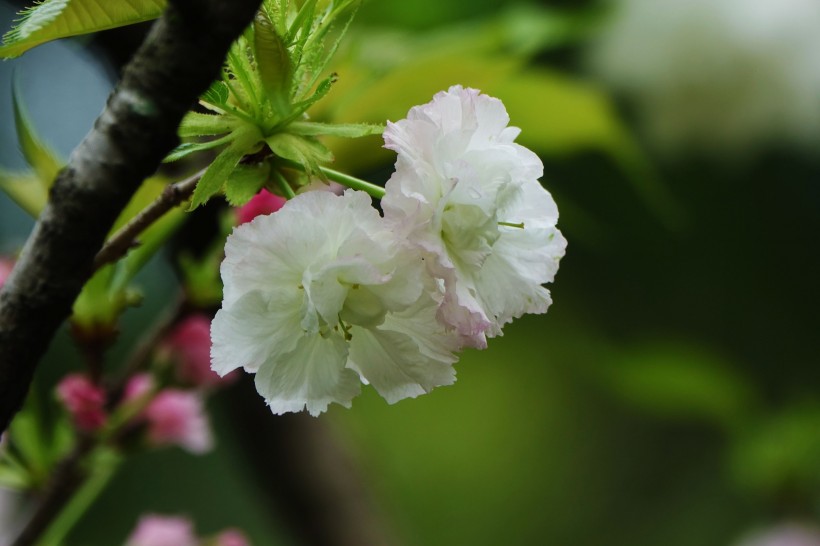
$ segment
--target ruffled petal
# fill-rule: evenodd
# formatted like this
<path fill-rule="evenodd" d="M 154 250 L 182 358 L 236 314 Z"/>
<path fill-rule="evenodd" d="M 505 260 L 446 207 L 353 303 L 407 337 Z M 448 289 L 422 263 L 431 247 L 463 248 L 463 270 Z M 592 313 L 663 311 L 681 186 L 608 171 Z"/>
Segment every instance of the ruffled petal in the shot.
<path fill-rule="evenodd" d="M 341 335 L 333 334 L 326 337 L 317 334 L 300 336 L 293 350 L 268 361 L 260 367 L 256 375 L 255 382 L 258 391 L 265 399 L 274 415 L 306 409 L 311 415 L 316 416 L 325 411 L 330 403 L 337 403 L 350 408 L 351 400 L 360 392 L 360 380 L 356 373 L 344 367 L 347 360 L 347 345 Z"/>

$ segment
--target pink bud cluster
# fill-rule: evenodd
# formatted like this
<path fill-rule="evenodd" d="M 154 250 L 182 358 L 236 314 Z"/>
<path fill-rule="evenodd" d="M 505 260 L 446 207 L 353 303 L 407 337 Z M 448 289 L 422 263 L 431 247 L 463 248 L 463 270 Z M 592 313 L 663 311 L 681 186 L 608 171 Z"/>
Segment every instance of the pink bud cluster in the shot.
<path fill-rule="evenodd" d="M 195 314 L 185 318 L 172 329 L 159 345 L 157 353 L 160 360 L 173 363 L 176 381 L 180 387 L 158 388 L 152 375 L 146 372 L 132 376 L 126 384 L 122 398 L 113 411 L 128 403 L 141 404 L 140 410 L 131 420 L 132 424 L 144 427 L 146 443 L 154 447 L 176 445 L 193 453 L 200 454 L 209 451 L 214 443 L 204 405 L 204 390 L 231 382 L 236 376 L 222 378 L 210 370 L 210 321 L 206 316 Z M 57 396 L 68 412 L 77 428 L 85 432 L 94 432 L 106 425 L 111 407 L 105 389 L 83 374 L 69 374 L 57 386 Z"/>
<path fill-rule="evenodd" d="M 188 519 L 183 517 L 165 516 L 150 514 L 141 518 L 136 528 L 126 542 L 126 546 L 197 546 L 203 544 L 218 546 L 250 546 L 250 542 L 242 532 L 236 529 L 226 529 L 213 538 L 204 542 L 195 535 L 193 523 Z"/>

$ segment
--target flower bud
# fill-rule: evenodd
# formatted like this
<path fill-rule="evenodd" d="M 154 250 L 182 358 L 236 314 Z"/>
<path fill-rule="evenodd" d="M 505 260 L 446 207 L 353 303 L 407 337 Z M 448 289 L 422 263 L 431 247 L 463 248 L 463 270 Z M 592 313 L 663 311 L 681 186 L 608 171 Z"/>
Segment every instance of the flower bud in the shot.
<path fill-rule="evenodd" d="M 246 204 L 236 209 L 237 223 L 240 225 L 248 222 L 261 215 L 267 215 L 277 211 L 283 206 L 286 201 L 284 198 L 273 194 L 263 189 Z"/>
<path fill-rule="evenodd" d="M 149 404 L 144 413 L 148 428 L 147 433 L 149 442 L 156 446 L 177 445 L 195 454 L 202 454 L 213 448 L 213 440 L 209 424 L 201 398 L 194 393 L 172 389 L 167 389 L 159 393 Z"/>
<path fill-rule="evenodd" d="M 186 518 L 180 517 L 171 517 L 155 515 L 146 515 L 141 518 L 136 528 L 126 542 L 126 546 L 196 546 L 199 542 L 194 534 L 192 522 Z"/>
<path fill-rule="evenodd" d="M 95 384 L 86 376 L 79 374 L 71 374 L 62 379 L 56 390 L 58 398 L 68 411 L 78 429 L 87 432 L 92 432 L 102 427 L 106 420 L 106 414 L 104 409 L 105 399 L 105 394 L 102 388 Z"/>

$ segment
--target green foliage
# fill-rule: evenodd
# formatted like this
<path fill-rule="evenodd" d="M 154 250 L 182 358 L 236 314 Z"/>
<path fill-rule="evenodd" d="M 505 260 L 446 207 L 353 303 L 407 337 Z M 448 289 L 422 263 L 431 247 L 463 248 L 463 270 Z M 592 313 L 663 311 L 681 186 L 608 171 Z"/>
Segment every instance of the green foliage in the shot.
<path fill-rule="evenodd" d="M 22 99 L 19 87 L 16 84 L 13 88 L 13 105 L 15 125 L 19 145 L 24 157 L 32 168 L 30 172 L 13 172 L 0 168 L 0 188 L 4 191 L 24 210 L 33 217 L 37 217 L 45 206 L 48 196 L 48 191 L 62 166 L 63 162 L 53 150 L 40 139 L 30 119 Z"/>
<path fill-rule="evenodd" d="M 44 417 L 45 412 L 44 401 L 39 397 L 35 385 L 27 398 L 23 408 L 15 417 L 8 430 L 9 442 L 0 448 L 0 486 L 20 490 L 43 487 L 56 463 L 70 450 L 73 440 L 72 427 L 63 417 L 50 424 Z"/>
<path fill-rule="evenodd" d="M 9 58 L 15 57 L 40 44 L 57 39 L 85 34 L 150 20 L 159 17 L 166 5 L 166 0 L 45 0 L 21 12 L 21 17 L 13 28 L 4 35 L 0 53 L 0 57 Z"/>
<path fill-rule="evenodd" d="M 626 402 L 655 416 L 679 419 L 697 419 L 732 428 L 748 418 L 753 407 L 753 391 L 743 377 L 732 370 L 731 366 L 714 353 L 685 344 L 671 343 L 655 343 L 643 345 L 621 355 L 605 371 L 604 379 L 608 388 Z"/>
<path fill-rule="evenodd" d="M 815 401 L 811 403 L 798 404 L 772 416 L 768 416 L 742 430 L 733 447 L 731 459 L 733 474 L 738 483 L 747 490 L 774 496 L 784 493 L 797 493 L 816 496 L 820 488 L 820 405 Z"/>
<path fill-rule="evenodd" d="M 267 0 L 251 25 L 231 48 L 222 76 L 201 98 L 200 104 L 211 113 L 190 113 L 181 123 L 180 136 L 191 140 L 183 143 L 167 157 L 166 161 L 178 160 L 193 153 L 222 148 L 198 184 L 191 203 L 192 210 L 223 190 L 232 204 L 247 202 L 251 189 L 266 186 L 278 192 L 275 183 L 284 168 L 299 171 L 299 175 L 288 177 L 303 185 L 313 176 L 324 178 L 319 165 L 333 160 L 333 155 L 317 137 L 332 136 L 350 138 L 381 133 L 383 126 L 374 124 L 346 124 L 340 125 L 308 122 L 307 111 L 328 94 L 337 79 L 336 74 L 324 74 L 327 66 L 348 26 L 359 0 L 335 0 L 294 2 L 279 0 Z"/>

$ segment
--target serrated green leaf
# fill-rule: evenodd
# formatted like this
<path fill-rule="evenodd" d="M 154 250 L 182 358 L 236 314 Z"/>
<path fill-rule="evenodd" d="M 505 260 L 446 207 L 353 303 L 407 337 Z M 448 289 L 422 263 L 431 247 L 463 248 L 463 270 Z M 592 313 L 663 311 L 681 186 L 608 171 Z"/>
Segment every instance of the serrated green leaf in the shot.
<path fill-rule="evenodd" d="M 203 142 L 190 142 L 182 143 L 169 153 L 163 160 L 163 162 L 167 163 L 179 160 L 193 153 L 213 149 L 221 146 L 231 141 L 233 137 L 229 134 L 221 138 Z"/>
<path fill-rule="evenodd" d="M 226 84 L 222 81 L 214 81 L 201 97 L 200 103 L 209 109 L 214 110 L 214 109 L 221 113 L 229 106 L 228 102 L 230 93 Z"/>
<path fill-rule="evenodd" d="M 287 110 L 287 106 L 290 101 L 290 91 L 292 84 L 293 68 L 287 46 L 266 15 L 260 12 L 254 20 L 254 48 L 257 68 L 262 86 L 264 90 L 276 109 L 283 115 Z"/>
<path fill-rule="evenodd" d="M 166 0 L 45 0 L 22 12 L 18 24 L 3 36 L 3 44 L 0 48 L 0 57 L 10 58 L 15 57 L 36 46 L 52 40 L 95 32 L 150 20 L 159 17 L 165 8 Z"/>
<path fill-rule="evenodd" d="M 194 191 L 189 209 L 192 210 L 205 203 L 214 195 L 219 192 L 226 180 L 244 155 L 253 151 L 262 140 L 262 136 L 257 127 L 248 126 L 239 129 L 231 134 L 231 144 L 216 157 L 198 183 Z"/>
<path fill-rule="evenodd" d="M 273 152 L 278 156 L 298 163 L 304 166 L 306 173 L 310 176 L 318 176 L 324 179 L 319 169 L 319 164 L 333 161 L 333 155 L 331 151 L 314 137 L 302 137 L 287 133 L 280 133 L 267 138 L 266 141 Z"/>
<path fill-rule="evenodd" d="M 53 150 L 40 140 L 35 130 L 22 100 L 20 88 L 15 81 L 12 95 L 15 124 L 20 148 L 26 160 L 34 170 L 41 184 L 47 192 L 64 163 Z"/>
<path fill-rule="evenodd" d="M 225 197 L 232 206 L 241 206 L 245 204 L 258 193 L 270 176 L 270 165 L 266 162 L 247 165 L 237 165 L 225 183 Z"/>
<path fill-rule="evenodd" d="M 357 138 L 372 135 L 379 135 L 383 133 L 384 129 L 384 125 L 363 123 L 340 124 L 302 121 L 295 121 L 288 125 L 288 132 L 299 135 L 308 136 L 331 136 L 347 138 Z"/>
<path fill-rule="evenodd" d="M 183 138 L 220 135 L 231 132 L 238 127 L 240 121 L 233 117 L 215 114 L 206 114 L 195 112 L 189 112 L 183 119 L 180 125 L 178 135 Z"/>
<path fill-rule="evenodd" d="M 45 206 L 48 198 L 47 190 L 41 185 L 39 176 L 29 172 L 13 172 L 0 169 L 0 188 L 16 203 L 26 212 L 33 217 L 37 218 Z"/>

